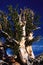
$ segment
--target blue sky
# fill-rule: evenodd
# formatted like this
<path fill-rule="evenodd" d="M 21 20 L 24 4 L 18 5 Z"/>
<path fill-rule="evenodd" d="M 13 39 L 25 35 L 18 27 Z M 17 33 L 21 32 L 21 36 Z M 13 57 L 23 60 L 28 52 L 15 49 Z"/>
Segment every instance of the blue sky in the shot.
<path fill-rule="evenodd" d="M 43 0 L 0 0 L 0 10 L 2 10 L 7 13 L 7 5 L 13 5 L 11 6 L 16 7 L 17 3 L 18 5 L 18 11 L 21 7 L 22 8 L 26 7 L 31 9 L 36 13 L 40 15 L 40 20 L 41 24 L 40 25 L 41 29 L 37 31 L 34 32 L 37 33 L 34 35 L 38 35 L 37 34 L 42 36 L 43 36 Z M 42 43 L 43 40 L 39 40 L 41 41 L 37 43 L 37 45 L 41 45 L 41 43 L 43 47 L 43 41 Z M 43 51 L 41 51 L 42 49 L 42 47 L 40 51 L 42 52 L 39 53 L 43 52 Z M 39 52 L 34 53 L 36 54 L 37 53 L 38 55 Z M 33 49 L 34 51 L 34 46 Z M 36 49 L 36 51 L 37 51 L 37 50 Z"/>
<path fill-rule="evenodd" d="M 41 40 L 34 42 L 32 46 L 34 54 L 36 55 L 34 56 L 40 55 L 43 51 L 43 39 L 39 39 Z"/>

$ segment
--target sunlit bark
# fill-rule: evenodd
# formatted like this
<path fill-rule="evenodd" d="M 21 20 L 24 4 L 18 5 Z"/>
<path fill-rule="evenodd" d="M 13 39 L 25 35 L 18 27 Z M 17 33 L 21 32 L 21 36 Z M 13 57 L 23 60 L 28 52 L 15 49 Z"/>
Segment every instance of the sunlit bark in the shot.
<path fill-rule="evenodd" d="M 25 64 L 28 59 L 28 55 L 29 57 L 34 59 L 35 58 L 33 53 L 32 46 L 29 46 L 25 48 L 25 44 L 26 38 L 25 40 L 26 34 L 26 29 L 25 31 L 26 23 L 25 19 L 23 22 L 21 19 L 21 14 L 19 17 L 19 22 L 22 27 L 22 24 L 23 26 L 22 28 L 23 30 L 23 36 L 20 42 L 20 55 L 21 59 Z M 29 33 L 31 34 L 28 36 L 28 38 L 30 41 L 33 39 L 33 33 Z M 24 25 L 23 24 L 24 22 L 25 24 Z M 24 18 L 25 18 L 25 17 L 24 16 Z M 26 50 L 27 50 L 27 51 L 26 52 Z M 28 52 L 28 53 L 27 54 L 27 52 Z"/>
<path fill-rule="evenodd" d="M 22 29 L 23 31 L 23 35 L 22 33 L 23 37 L 21 38 L 20 45 L 20 55 L 22 62 L 26 63 L 27 59 L 28 59 L 28 55 L 25 48 L 25 38 L 26 34 L 25 29 L 26 24 L 24 25 L 22 24 L 26 22 L 27 21 L 22 21 L 21 19 L 21 15 L 19 16 L 19 20 L 21 27 L 23 25 Z"/>

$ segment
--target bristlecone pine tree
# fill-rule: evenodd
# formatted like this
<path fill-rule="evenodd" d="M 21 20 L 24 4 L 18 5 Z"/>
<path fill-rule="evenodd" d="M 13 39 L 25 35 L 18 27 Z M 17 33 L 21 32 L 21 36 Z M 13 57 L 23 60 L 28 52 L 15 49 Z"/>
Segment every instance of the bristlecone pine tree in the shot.
<path fill-rule="evenodd" d="M 34 37 L 33 35 L 35 30 L 40 29 L 40 27 L 38 27 L 39 23 L 39 16 L 35 14 L 32 10 L 28 8 L 24 9 L 20 9 L 20 13 L 18 14 L 19 13 L 15 10 L 17 9 L 15 9 L 11 6 L 8 6 L 8 15 L 7 13 L 5 14 L 4 12 L 0 11 L 0 27 L 1 35 L 0 36 L 2 36 L 3 35 L 6 39 L 6 46 L 12 47 L 11 48 L 15 51 L 13 52 L 17 55 L 19 52 L 19 55 L 21 59 L 21 60 L 23 63 L 27 63 L 27 65 L 31 64 L 28 62 L 29 57 L 30 58 L 31 58 L 35 59 L 34 52 L 33 54 L 32 46 L 31 46 L 33 42 L 38 40 L 39 38 L 40 40 L 40 36 Z M 20 61 L 20 60 L 19 59 L 19 61 Z"/>

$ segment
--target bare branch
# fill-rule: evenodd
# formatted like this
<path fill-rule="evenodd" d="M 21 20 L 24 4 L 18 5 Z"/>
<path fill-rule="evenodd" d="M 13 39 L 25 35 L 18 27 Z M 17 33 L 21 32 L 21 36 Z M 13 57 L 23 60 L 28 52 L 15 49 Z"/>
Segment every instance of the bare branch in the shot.
<path fill-rule="evenodd" d="M 18 44 L 20 43 L 16 40 L 11 38 L 11 36 L 7 33 L 5 31 L 1 30 L 1 32 L 7 36 L 7 39 L 11 40 L 9 41 L 13 41 Z"/>

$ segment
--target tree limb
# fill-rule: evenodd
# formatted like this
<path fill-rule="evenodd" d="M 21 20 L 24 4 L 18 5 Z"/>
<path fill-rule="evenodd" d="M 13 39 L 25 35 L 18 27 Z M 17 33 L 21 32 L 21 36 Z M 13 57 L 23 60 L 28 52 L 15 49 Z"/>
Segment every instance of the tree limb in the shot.
<path fill-rule="evenodd" d="M 7 40 L 11 40 L 9 41 L 14 42 L 17 44 L 19 44 L 19 42 L 13 38 L 11 38 L 11 36 L 7 33 L 5 31 L 1 30 L 1 31 L 5 36 L 6 34 Z"/>

